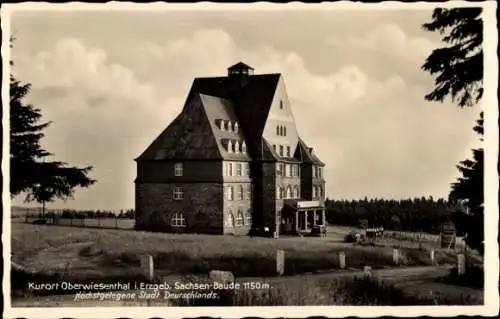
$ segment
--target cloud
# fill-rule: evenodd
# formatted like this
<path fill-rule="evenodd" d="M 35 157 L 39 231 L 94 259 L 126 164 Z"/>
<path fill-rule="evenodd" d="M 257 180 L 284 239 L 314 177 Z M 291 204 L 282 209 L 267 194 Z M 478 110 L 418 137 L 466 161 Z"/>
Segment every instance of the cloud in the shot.
<path fill-rule="evenodd" d="M 428 194 L 443 196 L 455 174 L 454 164 L 463 158 L 469 139 L 474 114 L 467 110 L 458 112 L 454 106 L 431 104 L 424 102 L 425 88 L 412 84 L 403 74 L 395 73 L 382 79 L 372 77 L 356 63 L 345 64 L 329 74 L 317 74 L 308 69 L 303 58 L 294 51 L 280 51 L 269 45 L 254 46 L 252 50 L 241 51 L 230 34 L 222 29 L 197 30 L 186 36 L 168 40 L 163 43 L 142 43 L 130 47 L 129 61 L 118 64 L 110 61 L 105 50 L 88 46 L 76 38 L 62 39 L 52 48 L 31 57 L 24 57 L 16 65 L 20 78 L 33 82 L 33 92 L 30 97 L 37 106 L 42 107 L 44 117 L 55 122 L 47 133 L 46 144 L 48 149 L 73 164 L 95 166 L 94 177 L 100 181 L 92 189 L 79 193 L 74 205 L 82 207 L 132 207 L 134 202 L 133 180 L 136 174 L 133 160 L 180 111 L 193 77 L 224 75 L 228 66 L 242 59 L 253 66 L 257 73 L 279 72 L 283 74 L 300 134 L 327 165 L 327 195 L 331 197 L 395 197 Z M 346 38 L 345 43 L 380 50 L 390 47 L 393 54 L 424 52 L 428 40 L 408 37 L 393 25 L 376 28 L 362 38 Z"/>
<path fill-rule="evenodd" d="M 339 46 L 347 46 L 352 48 L 352 50 L 358 50 L 360 49 L 377 54 L 386 54 L 394 58 L 405 61 L 409 63 L 417 63 L 420 65 L 430 53 L 437 45 L 426 38 L 419 36 L 408 36 L 401 27 L 393 23 L 381 24 L 370 30 L 363 35 L 342 37 L 338 36 L 329 36 L 326 40 L 326 45 Z"/>

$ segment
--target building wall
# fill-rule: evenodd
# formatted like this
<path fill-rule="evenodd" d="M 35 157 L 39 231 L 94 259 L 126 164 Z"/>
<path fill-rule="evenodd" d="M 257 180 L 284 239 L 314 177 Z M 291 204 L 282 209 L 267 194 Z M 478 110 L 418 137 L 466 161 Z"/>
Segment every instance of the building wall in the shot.
<path fill-rule="evenodd" d="M 211 183 L 136 183 L 136 229 L 143 230 L 169 232 L 186 232 L 223 234 L 223 190 L 222 183 L 213 182 Z M 182 212 L 186 220 L 187 227 L 172 227 L 170 224 L 171 216 L 177 212 Z M 175 186 L 180 186 L 184 187 L 183 200 L 173 200 L 173 194 Z"/>
<path fill-rule="evenodd" d="M 252 203 L 253 195 L 247 191 L 252 189 L 252 183 L 248 181 L 246 182 L 234 182 L 224 183 L 225 194 L 223 202 L 224 220 L 224 234 L 247 235 L 252 226 L 253 215 L 252 208 Z M 243 225 L 237 225 L 237 218 L 240 211 L 243 218 Z M 227 187 L 232 187 L 232 199 L 228 198 Z M 239 190 L 241 186 L 243 190 L 243 198 L 239 197 Z"/>
<path fill-rule="evenodd" d="M 261 209 L 262 221 L 262 226 L 266 226 L 270 228 L 271 232 L 275 230 L 278 224 L 277 225 L 276 209 L 277 205 L 276 200 L 276 167 L 275 163 L 269 163 L 265 162 L 261 164 L 262 168 L 262 175 L 261 182 L 263 194 L 262 197 L 262 205 Z"/>
<path fill-rule="evenodd" d="M 191 161 L 159 161 L 137 162 L 137 181 L 142 182 L 223 182 L 222 171 L 223 166 L 222 161 L 209 160 L 211 161 L 189 160 Z M 174 169 L 176 163 L 183 163 L 183 176 L 175 176 Z"/>

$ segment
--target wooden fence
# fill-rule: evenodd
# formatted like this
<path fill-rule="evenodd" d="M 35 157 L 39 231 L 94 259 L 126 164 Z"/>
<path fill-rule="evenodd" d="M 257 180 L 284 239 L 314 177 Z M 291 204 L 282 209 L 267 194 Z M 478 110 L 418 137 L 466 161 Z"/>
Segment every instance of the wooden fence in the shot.
<path fill-rule="evenodd" d="M 59 218 L 51 218 L 44 218 L 46 225 L 68 226 L 79 227 L 100 228 L 123 229 L 134 229 L 135 225 L 135 220 L 126 218 Z M 37 220 L 42 220 L 39 218 L 29 217 L 12 220 L 14 221 L 32 224 Z"/>

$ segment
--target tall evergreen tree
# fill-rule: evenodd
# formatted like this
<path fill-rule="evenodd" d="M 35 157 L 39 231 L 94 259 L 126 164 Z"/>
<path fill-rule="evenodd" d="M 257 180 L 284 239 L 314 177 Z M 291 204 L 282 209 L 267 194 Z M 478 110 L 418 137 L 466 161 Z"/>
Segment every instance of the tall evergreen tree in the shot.
<path fill-rule="evenodd" d="M 482 8 L 468 7 L 470 8 L 435 9 L 430 22 L 423 25 L 424 30 L 435 32 L 439 32 L 442 36 L 443 47 L 435 49 L 426 60 L 422 67 L 426 71 L 435 76 L 435 89 L 424 97 L 428 100 L 441 102 L 448 96 L 460 107 L 472 107 L 481 100 L 483 93 L 483 50 L 482 46 L 483 38 Z M 476 217 L 473 221 L 463 224 L 467 229 L 469 245 L 475 248 L 481 248 L 484 236 L 483 229 L 484 222 L 482 205 L 484 201 L 484 153 L 482 149 L 473 149 L 473 158 L 461 161 L 457 167 L 462 176 L 458 178 L 457 182 L 453 183 L 449 195 L 451 201 L 461 200 L 465 202 L 470 211 Z M 483 114 L 481 113 L 474 130 L 479 134 L 483 135 Z"/>
<path fill-rule="evenodd" d="M 81 168 L 75 167 L 59 161 L 50 161 L 52 154 L 42 148 L 41 141 L 44 136 L 43 131 L 52 123 L 48 122 L 41 122 L 42 115 L 40 110 L 29 104 L 25 104 L 23 100 L 30 91 L 31 85 L 21 83 L 11 72 L 10 77 L 10 191 L 12 198 L 21 194 L 26 194 L 25 200 L 42 203 L 44 208 L 46 202 L 49 202 L 57 198 L 64 199 L 72 198 L 77 187 L 87 188 L 96 182 L 87 175 L 92 170 L 91 166 Z"/>

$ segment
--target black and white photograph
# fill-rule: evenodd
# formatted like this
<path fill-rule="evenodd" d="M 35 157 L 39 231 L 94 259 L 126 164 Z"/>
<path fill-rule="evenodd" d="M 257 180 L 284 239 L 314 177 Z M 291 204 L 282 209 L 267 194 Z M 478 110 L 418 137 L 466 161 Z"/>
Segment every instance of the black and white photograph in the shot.
<path fill-rule="evenodd" d="M 443 3 L 392 3 L 255 4 L 148 4 L 121 3 L 2 4 L 3 114 L 3 236 L 5 317 L 69 318 L 177 316 L 274 317 L 377 315 L 420 315 L 497 314 L 499 305 L 498 218 L 498 76 L 496 2 L 449 2 Z"/>

